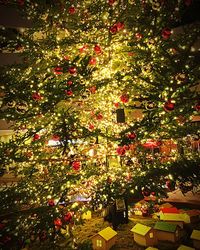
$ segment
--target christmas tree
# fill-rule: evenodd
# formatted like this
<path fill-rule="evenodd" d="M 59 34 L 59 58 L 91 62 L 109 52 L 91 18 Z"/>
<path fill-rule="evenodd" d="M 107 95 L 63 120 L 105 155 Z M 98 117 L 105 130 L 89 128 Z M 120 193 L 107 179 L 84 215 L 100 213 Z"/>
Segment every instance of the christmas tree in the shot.
<path fill-rule="evenodd" d="M 197 87 L 199 76 L 199 66 L 196 58 L 195 43 L 199 35 L 199 23 L 187 25 L 180 30 L 175 28 L 181 23 L 182 14 L 190 5 L 191 1 L 125 0 L 43 1 L 15 1 L 15 6 L 33 22 L 32 28 L 20 32 L 15 40 L 6 41 L 5 49 L 12 52 L 17 50 L 22 58 L 21 63 L 2 68 L 1 75 L 4 84 L 1 88 L 2 102 L 0 118 L 13 122 L 14 137 L 7 143 L 1 143 L 1 166 L 11 166 L 16 176 L 20 179 L 15 186 L 9 186 L 1 191 L 1 203 L 2 218 L 6 218 L 1 224 L 2 231 L 1 246 L 22 245 L 29 241 L 49 241 L 55 243 L 61 235 L 70 240 L 68 248 L 73 247 L 73 228 L 81 219 L 81 215 L 88 205 L 96 209 L 119 197 L 139 197 L 145 195 L 161 195 L 173 189 L 176 183 L 183 191 L 188 191 L 199 184 L 199 147 L 196 148 L 199 132 L 193 119 L 199 112 L 199 103 Z M 83 199 L 88 202 L 83 204 L 79 201 Z"/>

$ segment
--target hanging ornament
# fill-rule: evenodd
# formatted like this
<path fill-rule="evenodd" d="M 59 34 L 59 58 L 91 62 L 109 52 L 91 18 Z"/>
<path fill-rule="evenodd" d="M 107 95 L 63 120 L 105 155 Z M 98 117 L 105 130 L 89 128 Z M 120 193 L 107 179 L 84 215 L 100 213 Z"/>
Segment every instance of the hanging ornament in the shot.
<path fill-rule="evenodd" d="M 149 110 L 155 109 L 157 107 L 156 104 L 150 101 L 148 101 L 144 103 L 146 109 Z"/>
<path fill-rule="evenodd" d="M 91 94 L 95 94 L 96 92 L 96 86 L 93 86 L 89 88 L 89 90 Z"/>
<path fill-rule="evenodd" d="M 28 104 L 25 102 L 20 102 L 22 103 L 17 103 L 16 107 L 15 105 L 16 110 L 18 113 L 22 113 L 22 114 L 26 112 L 28 109 Z"/>
<path fill-rule="evenodd" d="M 94 125 L 93 124 L 89 124 L 89 130 L 92 130 L 90 131 L 94 130 Z"/>
<path fill-rule="evenodd" d="M 117 154 L 121 156 L 125 155 L 126 151 L 126 149 L 122 146 L 118 146 L 118 148 L 116 150 Z"/>
<path fill-rule="evenodd" d="M 96 65 L 97 60 L 96 59 L 95 57 L 91 57 L 89 61 L 89 64 L 92 65 Z"/>
<path fill-rule="evenodd" d="M 193 0 L 184 0 L 184 2 L 186 6 L 190 6 L 191 5 Z"/>
<path fill-rule="evenodd" d="M 75 14 L 76 10 L 74 6 L 71 6 L 71 8 L 70 6 L 68 10 L 69 14 Z"/>
<path fill-rule="evenodd" d="M 73 94 L 72 90 L 65 90 L 66 95 L 68 96 L 72 96 Z"/>
<path fill-rule="evenodd" d="M 136 134 L 134 132 L 130 132 L 132 133 L 127 134 L 127 137 L 132 140 L 136 138 Z"/>
<path fill-rule="evenodd" d="M 10 101 L 5 105 L 9 108 L 11 108 L 15 107 L 16 103 L 13 99 L 12 101 Z"/>
<path fill-rule="evenodd" d="M 115 102 L 117 103 L 114 103 L 114 105 L 117 109 L 120 105 L 119 102 Z"/>
<path fill-rule="evenodd" d="M 55 67 L 54 70 L 54 74 L 59 75 L 63 74 L 63 68 L 58 66 L 59 67 Z"/>
<path fill-rule="evenodd" d="M 94 52 L 97 54 L 101 54 L 102 52 L 101 47 L 99 45 L 95 45 L 94 48 Z"/>
<path fill-rule="evenodd" d="M 128 94 L 124 94 L 120 96 L 120 99 L 122 103 L 127 103 L 129 100 L 129 95 Z"/>
<path fill-rule="evenodd" d="M 163 0 L 150 0 L 151 6 L 152 4 L 152 9 L 157 11 L 161 10 L 162 4 L 163 4 Z"/>
<path fill-rule="evenodd" d="M 108 0 L 109 5 L 113 5 L 116 1 L 117 0 Z"/>
<path fill-rule="evenodd" d="M 143 38 L 143 35 L 140 33 L 136 33 L 135 36 L 136 39 L 139 40 Z"/>
<path fill-rule="evenodd" d="M 88 153 L 90 155 L 88 156 L 94 157 L 97 153 L 96 149 L 92 148 L 93 149 L 90 149 Z"/>
<path fill-rule="evenodd" d="M 200 109 L 200 102 L 199 100 L 195 106 L 196 111 L 198 111 L 199 113 Z"/>
<path fill-rule="evenodd" d="M 171 34 L 171 29 L 167 28 L 164 28 L 162 31 L 162 35 L 163 39 L 167 40 L 168 39 L 169 39 L 172 33 Z"/>
<path fill-rule="evenodd" d="M 60 218 L 56 218 L 54 221 L 54 225 L 58 227 L 61 227 L 62 226 L 62 222 Z"/>
<path fill-rule="evenodd" d="M 68 82 L 67 80 L 67 85 L 70 86 L 74 83 L 70 80 Z"/>
<path fill-rule="evenodd" d="M 70 67 L 68 70 L 69 73 L 73 75 L 76 75 L 77 71 L 76 67 Z"/>
<path fill-rule="evenodd" d="M 40 135 L 36 133 L 35 135 L 34 133 L 33 140 L 34 141 L 36 141 L 40 139 L 42 137 Z"/>
<path fill-rule="evenodd" d="M 52 207 L 55 206 L 55 201 L 53 199 L 49 199 L 51 200 L 48 200 L 48 205 Z"/>
<path fill-rule="evenodd" d="M 115 34 L 121 30 L 124 29 L 124 23 L 120 22 L 115 23 L 113 26 L 110 27 L 110 33 Z"/>
<path fill-rule="evenodd" d="M 165 102 L 164 106 L 164 110 L 168 112 L 169 111 L 173 111 L 175 107 L 175 103 L 173 103 L 171 99 L 169 100 L 166 102 Z"/>
<path fill-rule="evenodd" d="M 40 101 L 42 98 L 41 94 L 38 92 L 34 92 L 32 95 L 32 99 L 36 101 Z"/>
<path fill-rule="evenodd" d="M 83 45 L 80 49 L 79 47 L 79 52 L 82 53 L 83 53 L 87 52 L 88 46 L 89 45 Z"/>
<path fill-rule="evenodd" d="M 81 166 L 81 162 L 79 161 L 74 161 L 73 163 L 72 161 L 72 166 L 73 170 L 77 171 L 80 170 Z"/>
<path fill-rule="evenodd" d="M 181 83 L 185 83 L 187 80 L 187 78 L 185 74 L 183 73 L 178 73 L 175 77 L 176 80 L 178 84 Z"/>
<path fill-rule="evenodd" d="M 63 220 L 66 222 L 70 222 L 72 220 L 73 214 L 72 212 L 68 212 L 64 215 Z"/>

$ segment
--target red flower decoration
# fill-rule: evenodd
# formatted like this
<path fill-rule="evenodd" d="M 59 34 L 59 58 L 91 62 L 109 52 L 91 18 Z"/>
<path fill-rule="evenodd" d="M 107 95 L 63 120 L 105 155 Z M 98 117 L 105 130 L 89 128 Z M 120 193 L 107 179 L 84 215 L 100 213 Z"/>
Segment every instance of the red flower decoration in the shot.
<path fill-rule="evenodd" d="M 33 141 L 39 140 L 41 138 L 39 134 L 34 134 L 33 139 Z"/>
<path fill-rule="evenodd" d="M 175 104 L 171 102 L 173 101 L 171 100 L 167 100 L 169 101 L 165 102 L 164 106 L 164 110 L 167 111 L 173 111 L 175 106 Z"/>
<path fill-rule="evenodd" d="M 78 72 L 77 71 L 76 67 L 70 67 L 68 71 L 69 71 L 70 74 L 74 75 Z"/>
<path fill-rule="evenodd" d="M 126 151 L 126 149 L 124 147 L 120 146 L 116 149 L 117 154 L 121 156 L 125 155 Z"/>
<path fill-rule="evenodd" d="M 57 75 L 61 75 L 63 72 L 63 68 L 61 67 L 55 67 L 54 69 L 54 73 Z"/>
<path fill-rule="evenodd" d="M 48 205 L 51 206 L 55 206 L 55 203 L 53 199 L 49 199 L 51 200 L 48 200 Z"/>
<path fill-rule="evenodd" d="M 102 53 L 101 47 L 99 45 L 95 45 L 94 48 L 95 53 L 98 54 Z"/>
<path fill-rule="evenodd" d="M 96 58 L 92 57 L 91 59 L 90 57 L 89 64 L 92 65 L 96 65 L 96 61 L 97 63 Z"/>
<path fill-rule="evenodd" d="M 96 86 L 93 86 L 89 88 L 90 92 L 93 94 L 97 93 L 96 92 Z"/>
<path fill-rule="evenodd" d="M 42 99 L 42 97 L 40 93 L 36 92 L 32 94 L 32 98 L 36 101 L 38 101 Z"/>
<path fill-rule="evenodd" d="M 78 161 L 74 161 L 72 164 L 73 171 L 74 170 L 76 171 L 80 170 L 81 166 L 81 162 Z"/>
<path fill-rule="evenodd" d="M 64 216 L 64 218 L 63 218 L 65 222 L 67 222 L 71 221 L 73 214 L 72 212 L 67 212 Z"/>
<path fill-rule="evenodd" d="M 129 101 L 129 96 L 126 94 L 124 94 L 120 96 L 120 98 L 121 102 L 126 103 Z"/>
<path fill-rule="evenodd" d="M 136 134 L 133 132 L 131 133 L 130 133 L 127 135 L 129 139 L 135 139 L 136 138 Z"/>
<path fill-rule="evenodd" d="M 114 105 L 117 109 L 119 107 L 119 103 L 117 102 L 118 103 L 114 103 Z"/>
<path fill-rule="evenodd" d="M 66 95 L 70 96 L 74 95 L 73 94 L 72 90 L 65 90 Z"/>
<path fill-rule="evenodd" d="M 162 36 L 164 40 L 165 38 L 165 40 L 170 38 L 171 34 L 171 29 L 167 28 L 164 28 L 162 31 Z"/>
<path fill-rule="evenodd" d="M 151 149 L 156 148 L 160 146 L 160 142 L 159 142 L 152 140 L 148 140 L 142 145 L 144 148 L 148 148 Z"/>
<path fill-rule="evenodd" d="M 54 225 L 60 227 L 62 226 L 62 222 L 60 218 L 56 218 L 54 221 Z"/>
<path fill-rule="evenodd" d="M 76 10 L 74 6 L 71 6 L 71 8 L 70 6 L 68 10 L 69 14 L 75 14 Z"/>

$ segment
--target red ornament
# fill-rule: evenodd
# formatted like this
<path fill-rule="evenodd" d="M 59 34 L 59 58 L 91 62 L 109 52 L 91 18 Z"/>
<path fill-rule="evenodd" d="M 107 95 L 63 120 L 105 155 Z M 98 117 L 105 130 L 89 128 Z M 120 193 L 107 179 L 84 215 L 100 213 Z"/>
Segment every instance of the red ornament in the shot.
<path fill-rule="evenodd" d="M 90 92 L 93 94 L 97 93 L 96 92 L 96 86 L 93 86 L 89 88 Z"/>
<path fill-rule="evenodd" d="M 127 135 L 129 139 L 133 139 L 132 140 L 136 138 L 136 134 L 133 132 L 131 133 L 130 133 Z"/>
<path fill-rule="evenodd" d="M 52 207 L 53 206 L 55 206 L 55 203 L 53 199 L 49 199 L 51 200 L 48 200 L 48 205 Z"/>
<path fill-rule="evenodd" d="M 5 228 L 5 224 L 4 223 L 0 223 L 0 231 L 4 229 Z"/>
<path fill-rule="evenodd" d="M 103 115 L 100 113 L 99 112 L 96 116 L 97 121 L 98 120 L 102 120 L 103 119 Z"/>
<path fill-rule="evenodd" d="M 200 111 L 200 100 L 195 106 L 196 111 Z"/>
<path fill-rule="evenodd" d="M 153 140 L 148 140 L 143 144 L 141 145 L 145 148 L 147 148 L 151 149 L 156 148 L 160 146 L 159 144 L 161 143 Z"/>
<path fill-rule="evenodd" d="M 68 82 L 67 80 L 67 85 L 70 86 L 74 83 L 70 80 Z"/>
<path fill-rule="evenodd" d="M 124 94 L 120 96 L 120 98 L 121 102 L 126 103 L 129 101 L 129 96 L 126 94 Z"/>
<path fill-rule="evenodd" d="M 76 10 L 74 6 L 71 6 L 71 8 L 70 6 L 68 10 L 69 14 L 75 14 Z"/>
<path fill-rule="evenodd" d="M 81 162 L 78 161 L 74 161 L 72 164 L 73 171 L 74 170 L 76 171 L 80 170 L 81 166 Z"/>
<path fill-rule="evenodd" d="M 74 75 L 78 72 L 77 71 L 76 67 L 70 67 L 68 71 L 69 71 L 70 74 Z"/>
<path fill-rule="evenodd" d="M 118 32 L 119 31 L 123 29 L 124 29 L 124 23 L 120 22 L 118 22 L 116 23 L 117 27 Z"/>
<path fill-rule="evenodd" d="M 25 0 L 19 0 L 17 1 L 20 6 L 23 6 L 25 4 Z"/>
<path fill-rule="evenodd" d="M 117 0 L 108 0 L 109 5 L 113 5 L 116 1 Z"/>
<path fill-rule="evenodd" d="M 111 28 L 110 26 L 110 31 L 112 34 L 116 34 L 116 33 L 124 28 L 124 23 L 120 22 L 115 23 Z"/>
<path fill-rule="evenodd" d="M 62 57 L 66 60 L 70 60 L 70 57 L 66 55 L 67 56 Z"/>
<path fill-rule="evenodd" d="M 72 90 L 65 90 L 66 95 L 70 96 L 74 95 L 73 94 Z"/>
<path fill-rule="evenodd" d="M 190 6 L 192 4 L 192 0 L 185 0 L 184 2 L 186 6 Z"/>
<path fill-rule="evenodd" d="M 36 141 L 40 139 L 41 138 L 39 134 L 35 133 L 37 134 L 34 134 L 33 139 L 33 141 Z"/>
<path fill-rule="evenodd" d="M 110 33 L 115 34 L 117 33 L 118 29 L 117 30 L 117 25 L 115 24 L 111 27 L 110 28 Z"/>
<path fill-rule="evenodd" d="M 121 156 L 125 155 L 126 151 L 126 149 L 124 147 L 120 146 L 116 149 L 117 154 Z"/>
<path fill-rule="evenodd" d="M 119 107 L 119 103 L 117 102 L 118 103 L 114 103 L 114 105 L 117 109 Z"/>
<path fill-rule="evenodd" d="M 79 49 L 80 53 L 83 53 L 87 51 L 88 47 L 88 45 L 84 45 L 80 48 Z"/>
<path fill-rule="evenodd" d="M 73 214 L 72 212 L 67 212 L 64 216 L 64 218 L 63 218 L 65 222 L 67 222 L 71 221 Z"/>
<path fill-rule="evenodd" d="M 62 222 L 60 218 L 56 218 L 54 221 L 54 225 L 58 227 L 61 227 L 62 226 Z"/>
<path fill-rule="evenodd" d="M 171 100 L 168 100 L 164 105 L 164 110 L 167 111 L 173 111 L 175 106 L 174 102 L 173 104 Z"/>
<path fill-rule="evenodd" d="M 96 61 L 97 63 L 96 58 L 92 57 L 91 59 L 90 57 L 89 64 L 92 65 L 96 65 Z"/>
<path fill-rule="evenodd" d="M 60 136 L 55 134 L 52 136 L 52 140 L 57 141 L 59 141 L 60 140 Z"/>
<path fill-rule="evenodd" d="M 63 72 L 63 68 L 61 67 L 55 67 L 54 69 L 54 73 L 57 75 L 61 75 Z"/>
<path fill-rule="evenodd" d="M 167 40 L 168 39 L 170 38 L 171 34 L 171 29 L 167 28 L 164 28 L 162 31 L 162 35 L 163 39 Z"/>
<path fill-rule="evenodd" d="M 140 33 L 136 33 L 135 36 L 137 40 L 139 40 L 143 38 L 143 35 Z"/>
<path fill-rule="evenodd" d="M 94 129 L 94 125 L 93 124 L 89 124 L 89 129 L 92 130 Z"/>
<path fill-rule="evenodd" d="M 95 45 L 94 48 L 95 53 L 98 54 L 102 53 L 101 47 L 99 45 Z"/>
<path fill-rule="evenodd" d="M 36 92 L 32 94 L 32 99 L 36 101 L 40 101 L 42 98 L 41 94 L 37 92 Z"/>

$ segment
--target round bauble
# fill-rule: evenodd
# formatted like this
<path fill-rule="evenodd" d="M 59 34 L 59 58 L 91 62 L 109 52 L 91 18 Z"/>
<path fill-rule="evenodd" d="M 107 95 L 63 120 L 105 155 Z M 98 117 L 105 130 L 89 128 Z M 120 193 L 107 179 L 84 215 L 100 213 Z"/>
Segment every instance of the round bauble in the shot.
<path fill-rule="evenodd" d="M 169 101 L 165 102 L 164 106 L 164 110 L 168 112 L 173 111 L 175 107 L 175 102 L 174 104 L 171 100 L 167 100 Z"/>

